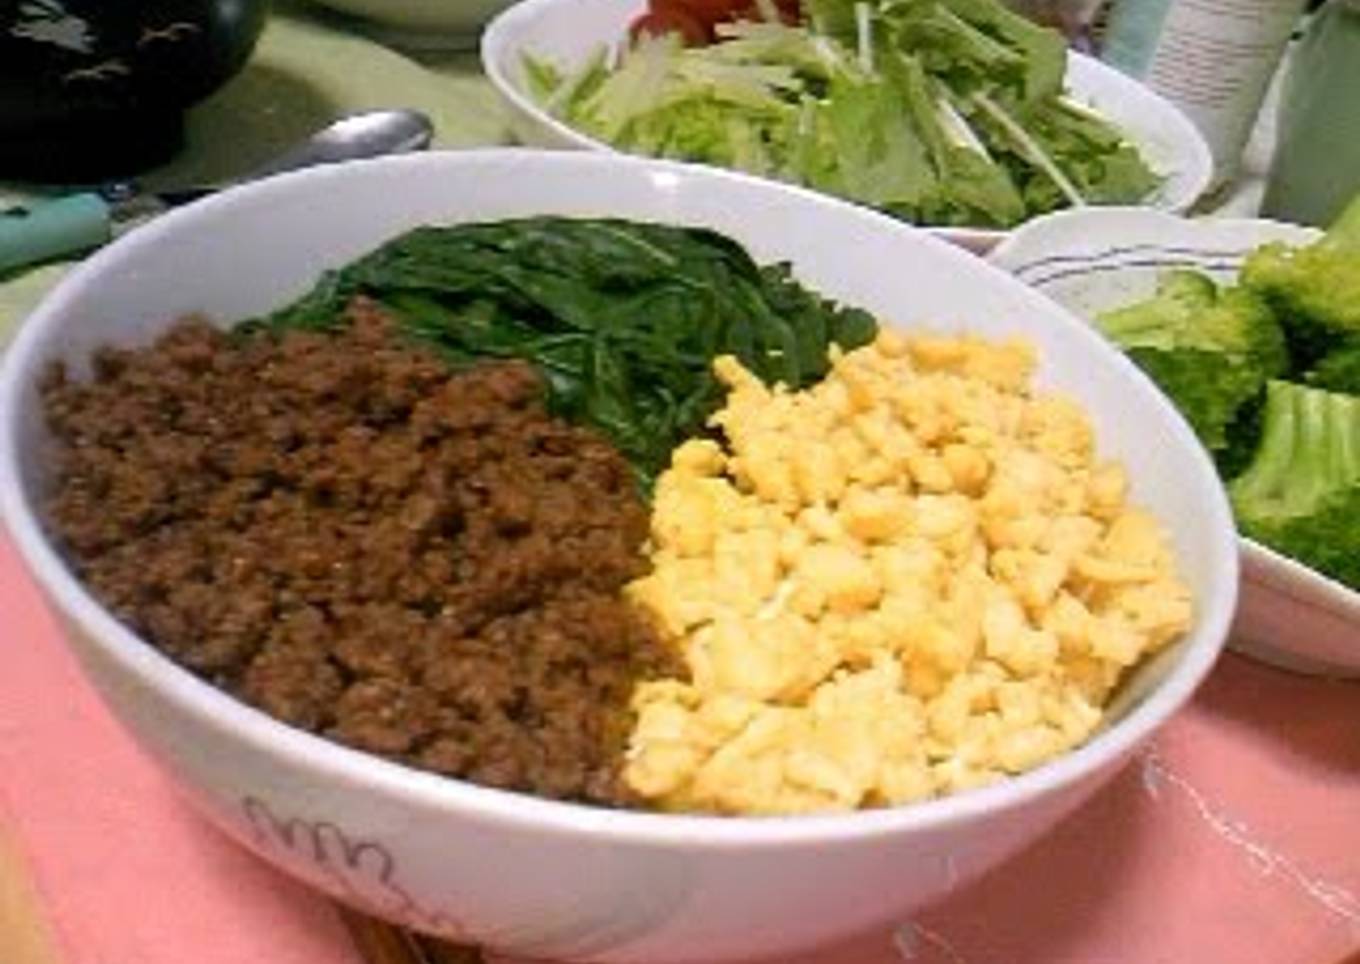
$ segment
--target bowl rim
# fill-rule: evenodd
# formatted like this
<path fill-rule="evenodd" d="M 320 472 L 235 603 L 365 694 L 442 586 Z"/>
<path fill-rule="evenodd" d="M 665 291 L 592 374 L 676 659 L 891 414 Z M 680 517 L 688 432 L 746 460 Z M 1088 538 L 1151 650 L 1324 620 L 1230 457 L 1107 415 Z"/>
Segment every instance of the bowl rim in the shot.
<path fill-rule="evenodd" d="M 1012 274 L 1030 267 L 1024 253 L 1030 245 L 1048 246 L 1050 233 L 1068 223 L 1107 222 L 1109 226 L 1118 226 L 1131 221 L 1144 221 L 1146 229 L 1155 229 L 1168 246 L 1184 247 L 1186 243 L 1170 236 L 1174 233 L 1195 235 L 1218 234 L 1227 231 L 1263 231 L 1278 233 L 1276 240 L 1287 241 L 1285 236 L 1320 238 L 1324 232 L 1320 228 L 1262 216 L 1222 215 L 1191 216 L 1171 210 L 1134 205 L 1105 205 L 1077 209 L 1071 208 L 1048 212 L 1030 219 L 1010 231 L 1006 238 L 985 255 L 986 260 Z M 1092 245 L 1095 239 L 1086 238 Z"/>
<path fill-rule="evenodd" d="M 285 724 L 216 688 L 138 637 L 102 606 L 67 567 L 18 484 L 0 485 L 0 522 L 48 604 L 121 671 L 135 677 L 182 712 L 293 769 L 430 811 L 516 831 L 578 834 L 661 850 L 728 851 L 867 840 L 964 824 L 1073 787 L 1122 760 L 1185 704 L 1214 664 L 1225 643 L 1236 605 L 1239 565 L 1230 513 L 1220 487 L 1207 488 L 1204 510 L 1212 536 L 1219 592 L 1199 602 L 1195 630 L 1166 676 L 1121 719 L 1056 760 L 988 786 L 892 808 L 782 817 L 702 815 L 607 809 L 481 786 L 393 762 Z M 66 308 L 98 286 L 99 279 L 141 249 L 157 247 L 181 231 L 212 223 L 217 214 L 245 202 L 268 209 L 268 200 L 310 183 L 340 185 L 353 173 L 433 169 L 468 184 L 469 171 L 522 173 L 524 161 L 569 171 L 604 168 L 623 176 L 726 182 L 740 190 L 789 197 L 828 210 L 828 216 L 861 220 L 864 229 L 909 234 L 942 257 L 979 267 L 975 256 L 885 215 L 810 190 L 711 167 L 613 154 L 491 148 L 405 155 L 302 170 L 235 187 L 169 213 L 115 241 L 73 269 L 29 316 L 0 364 L 0 478 L 18 479 L 22 459 L 18 444 L 22 393 L 36 370 L 47 330 L 60 328 Z M 1042 313 L 1043 323 L 1067 329 L 1077 341 L 1095 338 L 1078 318 L 999 269 L 981 264 Z M 1155 396 L 1190 465 L 1199 464 L 1197 475 L 1212 477 L 1212 468 L 1186 423 L 1166 400 Z M 1093 340 L 1092 348 L 1135 374 L 1138 370 L 1113 348 Z"/>
<path fill-rule="evenodd" d="M 1299 561 L 1247 536 L 1239 536 L 1241 552 L 1247 557 L 1250 578 L 1301 603 L 1324 610 L 1338 617 L 1352 622 L 1360 620 L 1360 591 L 1355 590 Z M 1360 668 L 1360 648 L 1353 665 Z"/>
<path fill-rule="evenodd" d="M 479 56 L 484 74 L 513 111 L 551 131 L 556 138 L 584 151 L 621 154 L 627 153 L 588 135 L 547 113 L 502 68 L 502 61 L 523 48 L 519 37 L 525 26 L 533 22 L 549 9 L 569 3 L 588 3 L 600 0 L 522 0 L 503 9 L 487 24 L 479 42 Z M 1211 150 L 1201 131 L 1180 108 L 1146 85 L 1093 56 L 1068 48 L 1068 70 L 1092 74 L 1120 87 L 1146 104 L 1155 106 L 1165 121 L 1176 129 L 1175 143 L 1182 146 L 1188 185 L 1172 203 L 1148 209 L 1169 213 L 1187 212 L 1212 184 L 1215 167 Z M 987 250 L 1036 218 L 1030 218 L 1011 229 L 968 226 L 912 225 L 974 251 Z M 614 50 L 621 38 L 601 40 L 606 49 Z"/>

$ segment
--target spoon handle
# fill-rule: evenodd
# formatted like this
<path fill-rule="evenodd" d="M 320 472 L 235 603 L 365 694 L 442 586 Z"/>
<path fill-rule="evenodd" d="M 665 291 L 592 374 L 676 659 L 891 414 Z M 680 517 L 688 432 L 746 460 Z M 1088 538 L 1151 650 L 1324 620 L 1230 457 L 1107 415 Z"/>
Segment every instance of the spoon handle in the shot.
<path fill-rule="evenodd" d="M 67 255 L 79 253 L 107 242 L 112 234 L 112 218 L 110 204 L 94 193 L 81 193 L 0 213 L 0 272 Z"/>

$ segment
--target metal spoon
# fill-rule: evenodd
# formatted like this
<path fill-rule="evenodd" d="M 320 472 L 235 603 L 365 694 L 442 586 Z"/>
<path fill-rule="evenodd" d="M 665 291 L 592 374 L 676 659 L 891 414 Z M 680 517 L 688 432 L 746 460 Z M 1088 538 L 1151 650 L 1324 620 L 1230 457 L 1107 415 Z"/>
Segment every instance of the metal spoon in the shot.
<path fill-rule="evenodd" d="M 45 260 L 82 252 L 108 242 L 112 237 L 164 211 L 234 185 L 301 168 L 419 150 L 427 147 L 433 136 L 432 124 L 424 114 L 407 110 L 387 110 L 357 114 L 342 118 L 246 175 L 225 184 L 149 193 L 134 181 L 111 182 L 88 192 L 0 212 L 0 272 Z"/>

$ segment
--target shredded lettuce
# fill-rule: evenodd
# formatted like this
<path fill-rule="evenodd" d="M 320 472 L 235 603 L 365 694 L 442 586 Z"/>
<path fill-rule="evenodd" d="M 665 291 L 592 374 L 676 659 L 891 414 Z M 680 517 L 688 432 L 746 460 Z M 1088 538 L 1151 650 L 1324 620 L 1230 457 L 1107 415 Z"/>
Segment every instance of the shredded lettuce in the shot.
<path fill-rule="evenodd" d="M 717 25 L 717 43 L 686 48 L 677 36 L 642 37 L 623 50 L 612 68 L 600 52 L 577 69 L 525 57 L 524 88 L 555 117 L 623 151 L 720 165 L 798 183 L 864 203 L 917 223 L 1009 227 L 1033 215 L 1068 205 L 1138 202 L 1160 181 L 1121 132 L 1092 109 L 1073 102 L 1062 89 L 1067 50 L 1060 35 L 1018 16 L 996 0 L 805 0 L 808 26 L 790 26 L 770 19 Z"/>

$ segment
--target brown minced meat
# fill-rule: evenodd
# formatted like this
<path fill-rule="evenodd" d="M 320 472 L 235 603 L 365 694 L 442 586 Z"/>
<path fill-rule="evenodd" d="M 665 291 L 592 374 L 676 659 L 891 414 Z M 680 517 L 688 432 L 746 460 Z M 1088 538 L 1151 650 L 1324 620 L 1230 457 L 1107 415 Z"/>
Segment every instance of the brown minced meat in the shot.
<path fill-rule="evenodd" d="M 677 671 L 646 619 L 620 596 L 623 585 L 644 572 L 648 514 L 626 460 L 596 433 L 548 415 L 537 370 L 517 362 L 488 363 L 455 374 L 433 354 L 406 341 L 371 304 L 357 303 L 338 333 L 226 334 L 200 320 L 182 320 L 149 349 L 99 351 L 90 381 L 77 382 L 56 366 L 44 382 L 44 407 L 56 440 L 49 522 L 80 577 L 119 617 L 181 665 L 283 721 L 364 750 L 485 785 L 610 806 L 635 804 L 619 778 L 634 681 Z"/>

